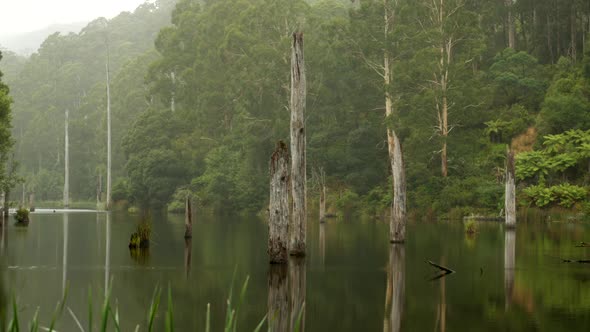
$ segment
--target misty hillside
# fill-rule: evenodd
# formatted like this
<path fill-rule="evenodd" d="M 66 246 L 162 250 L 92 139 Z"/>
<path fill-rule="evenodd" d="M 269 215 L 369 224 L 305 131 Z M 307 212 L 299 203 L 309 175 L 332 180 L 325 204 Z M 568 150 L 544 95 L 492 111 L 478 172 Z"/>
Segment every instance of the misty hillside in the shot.
<path fill-rule="evenodd" d="M 28 56 L 36 51 L 45 39 L 50 35 L 56 32 L 60 32 L 62 34 L 67 34 L 71 32 L 77 33 L 89 22 L 75 22 L 77 23 L 61 24 L 54 24 L 43 29 L 24 33 L 12 34 L 4 34 L 0 35 L 0 48 L 9 50 L 21 55 Z"/>

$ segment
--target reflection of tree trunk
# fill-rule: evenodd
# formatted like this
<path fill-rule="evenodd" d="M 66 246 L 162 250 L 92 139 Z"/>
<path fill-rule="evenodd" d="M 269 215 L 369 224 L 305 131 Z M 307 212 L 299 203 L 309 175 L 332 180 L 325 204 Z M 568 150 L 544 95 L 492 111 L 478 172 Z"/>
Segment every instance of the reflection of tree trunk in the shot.
<path fill-rule="evenodd" d="M 435 330 L 438 328 L 440 332 L 446 332 L 446 278 L 443 276 L 440 280 L 440 300 L 437 309 L 437 318 Z M 443 256 L 441 259 L 441 264 L 445 266 L 445 259 Z"/>
<path fill-rule="evenodd" d="M 291 330 L 293 330 L 299 318 L 301 310 L 303 310 L 299 323 L 299 331 L 303 332 L 305 325 L 305 309 L 304 305 L 306 298 L 306 271 L 305 258 L 301 257 L 291 257 L 289 260 L 289 284 L 290 306 L 290 315 L 291 313 L 290 322 Z"/>
<path fill-rule="evenodd" d="M 190 238 L 185 238 L 185 242 L 184 259 L 185 274 L 188 280 L 191 264 L 192 250 L 192 239 Z"/>
<path fill-rule="evenodd" d="M 516 239 L 516 235 L 514 230 L 507 230 L 505 233 L 504 270 L 504 278 L 505 300 L 505 308 L 508 309 L 512 301 L 514 284 L 515 252 Z"/>
<path fill-rule="evenodd" d="M 110 264 L 110 248 L 111 226 L 111 217 L 110 212 L 106 212 L 106 239 L 105 262 L 105 296 L 106 296 L 109 288 L 109 284 Z"/>
<path fill-rule="evenodd" d="M 405 247 L 400 244 L 391 244 L 390 249 L 389 262 L 387 272 L 387 283 L 385 308 L 384 331 L 400 331 L 404 307 L 405 295 Z"/>
<path fill-rule="evenodd" d="M 325 266 L 325 227 L 326 227 L 325 223 L 320 223 L 319 226 L 319 242 L 320 260 L 322 268 L 322 270 Z"/>
<path fill-rule="evenodd" d="M 6 217 L 5 219 L 4 215 L 0 215 L 1 221 L 0 219 L 1 224 L 0 229 L 0 254 L 3 255 L 5 250 L 6 242 Z"/>
<path fill-rule="evenodd" d="M 268 316 L 269 331 L 288 331 L 289 323 L 289 303 L 288 294 L 287 271 L 287 265 L 283 264 L 271 264 L 270 267 L 268 279 Z"/>
<path fill-rule="evenodd" d="M 68 241 L 68 235 L 69 221 L 68 219 L 69 217 L 67 212 L 64 212 L 63 217 L 63 248 L 62 271 L 62 291 L 65 295 L 66 288 L 67 272 L 67 263 Z"/>

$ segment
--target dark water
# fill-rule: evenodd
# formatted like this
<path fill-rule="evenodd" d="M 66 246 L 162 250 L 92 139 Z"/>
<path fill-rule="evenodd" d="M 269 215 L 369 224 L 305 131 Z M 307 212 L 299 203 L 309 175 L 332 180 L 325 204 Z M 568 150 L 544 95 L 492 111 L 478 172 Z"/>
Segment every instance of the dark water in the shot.
<path fill-rule="evenodd" d="M 299 298 L 305 301 L 305 314 L 302 318 L 306 331 L 425 331 L 588 331 L 590 327 L 590 264 L 564 263 L 558 258 L 590 259 L 590 248 L 575 248 L 580 241 L 590 242 L 590 226 L 579 223 L 529 221 L 518 225 L 517 232 L 506 232 L 500 223 L 479 224 L 479 234 L 467 236 L 461 223 L 410 223 L 406 245 L 393 247 L 388 244 L 388 225 L 376 222 L 329 220 L 325 226 L 313 221 L 308 224 L 308 256 L 301 266 L 291 265 L 289 272 L 273 269 L 273 295 L 286 296 L 294 289 L 286 287 L 287 278 L 298 278 Z M 46 327 L 64 289 L 68 289 L 67 307 L 59 321 L 58 331 L 79 331 L 68 307 L 87 327 L 89 295 L 91 289 L 95 326 L 98 326 L 100 309 L 106 285 L 112 276 L 112 304 L 117 304 L 122 323 L 122 331 L 133 331 L 137 323 L 145 330 L 147 313 L 155 286 L 159 284 L 163 289 L 157 330 L 163 329 L 167 287 L 171 287 L 174 304 L 174 320 L 177 331 L 204 330 L 207 303 L 211 303 L 212 331 L 221 330 L 234 269 L 236 294 L 246 277 L 250 277 L 244 303 L 239 310 L 238 330 L 251 331 L 268 312 L 269 272 L 266 250 L 267 232 L 265 222 L 257 219 L 220 219 L 201 217 L 194 226 L 192 243 L 185 244 L 183 218 L 172 216 L 153 219 L 153 241 L 148 255 L 132 255 L 127 247 L 129 237 L 136 225 L 137 216 L 125 214 L 107 214 L 71 213 L 67 217 L 62 214 L 33 215 L 28 229 L 15 227 L 12 220 L 2 230 L 1 256 L 0 319 L 4 327 L 11 318 L 11 296 L 16 295 L 21 322 L 30 320 L 38 307 L 41 320 Z M 447 266 L 457 272 L 433 281 L 438 271 L 427 264 L 428 260 Z"/>

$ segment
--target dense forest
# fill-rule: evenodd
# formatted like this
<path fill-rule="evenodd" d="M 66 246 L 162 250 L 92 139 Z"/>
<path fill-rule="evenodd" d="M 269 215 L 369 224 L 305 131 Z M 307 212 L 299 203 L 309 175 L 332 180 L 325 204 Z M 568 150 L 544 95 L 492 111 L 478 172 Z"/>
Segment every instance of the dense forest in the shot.
<path fill-rule="evenodd" d="M 39 200 L 60 200 L 63 188 L 63 122 L 65 109 L 70 111 L 70 192 L 74 200 L 95 200 L 104 191 L 106 160 L 106 61 L 110 62 L 113 121 L 113 198 L 123 206 L 179 209 L 187 193 L 193 193 L 201 206 L 212 210 L 255 212 L 263 211 L 268 201 L 268 162 L 276 141 L 289 138 L 289 71 L 291 34 L 298 29 L 304 32 L 307 79 L 307 160 L 311 202 L 316 202 L 318 176 L 325 171 L 330 211 L 378 216 L 388 212 L 392 197 L 386 128 L 394 126 L 402 143 L 406 167 L 409 210 L 426 217 L 477 212 L 500 214 L 503 204 L 506 146 L 517 152 L 518 201 L 523 206 L 558 207 L 589 211 L 588 188 L 590 181 L 590 31 L 590 2 L 578 0 L 356 0 L 239 0 L 157 0 L 109 20 L 97 19 L 77 34 L 50 35 L 32 57 L 24 58 L 5 50 L 1 66 L 12 97 L 14 155 L 28 191 L 35 191 Z M 385 117 L 385 94 L 393 100 L 391 115 Z M 0 111 L 6 103 L 6 88 L 0 84 Z M 389 85 L 383 83 L 385 65 L 391 74 Z"/>

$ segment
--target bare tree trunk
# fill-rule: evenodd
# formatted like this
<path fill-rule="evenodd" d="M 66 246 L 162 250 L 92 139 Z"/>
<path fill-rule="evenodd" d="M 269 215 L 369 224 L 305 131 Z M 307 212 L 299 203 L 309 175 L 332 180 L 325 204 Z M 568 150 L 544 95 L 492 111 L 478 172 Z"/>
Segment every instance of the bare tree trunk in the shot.
<path fill-rule="evenodd" d="M 505 308 L 508 309 L 512 301 L 514 285 L 515 263 L 515 247 L 516 243 L 515 230 L 510 229 L 505 232 L 504 271 L 504 279 L 505 301 Z"/>
<path fill-rule="evenodd" d="M 514 49 L 516 49 L 516 35 L 515 22 L 514 15 L 512 7 L 513 7 L 513 0 L 505 0 L 505 5 L 507 9 L 507 17 L 506 21 L 508 33 L 508 47 Z"/>
<path fill-rule="evenodd" d="M 287 263 L 288 253 L 289 221 L 289 153 L 287 147 L 284 142 L 279 141 L 274 152 L 271 157 L 270 166 L 270 192 L 269 215 L 269 230 L 268 251 L 271 263 Z"/>
<path fill-rule="evenodd" d="M 192 238 L 192 217 L 191 200 L 189 196 L 187 195 L 185 203 L 185 236 L 184 234 L 185 239 Z"/>
<path fill-rule="evenodd" d="M 570 55 L 572 59 L 573 63 L 576 63 L 577 57 L 576 36 L 576 14 L 575 5 L 573 4 L 571 5 L 570 24 L 570 38 L 571 42 L 570 51 Z"/>
<path fill-rule="evenodd" d="M 185 238 L 185 244 L 184 259 L 185 275 L 187 279 L 188 279 L 190 271 L 192 258 L 191 260 L 192 254 L 192 238 Z"/>
<path fill-rule="evenodd" d="M 319 180 L 320 192 L 319 213 L 319 218 L 321 223 L 325 222 L 326 216 L 326 198 L 327 200 L 326 191 L 326 177 L 325 172 L 322 167 L 319 170 Z"/>
<path fill-rule="evenodd" d="M 65 112 L 65 155 L 64 159 L 65 169 L 65 178 L 64 185 L 63 200 L 65 209 L 69 208 L 69 137 L 68 133 L 69 117 L 69 112 L 67 109 Z"/>
<path fill-rule="evenodd" d="M 320 257 L 320 261 L 322 268 L 322 270 L 325 266 L 325 240 L 326 242 L 325 235 L 325 230 L 326 224 L 324 223 L 320 223 L 319 226 L 319 245 Z"/>
<path fill-rule="evenodd" d="M 406 184 L 402 150 L 400 142 L 395 133 L 391 130 L 393 138 L 395 138 L 393 156 L 393 169 L 394 189 L 393 210 L 390 228 L 390 241 L 393 243 L 403 243 L 405 240 L 406 212 Z"/>
<path fill-rule="evenodd" d="M 512 228 L 516 227 L 516 206 L 515 183 L 515 172 L 514 155 L 514 151 L 508 150 L 507 154 L 506 177 L 505 200 L 505 220 L 507 228 Z"/>
<path fill-rule="evenodd" d="M 290 306 L 290 331 L 294 331 L 294 328 L 298 322 L 300 327 L 299 331 L 303 332 L 305 325 L 305 312 L 306 290 L 306 274 L 305 257 L 291 257 L 289 260 L 289 266 L 288 270 L 289 274 L 289 284 Z"/>
<path fill-rule="evenodd" d="M 306 144 L 305 121 L 306 95 L 306 80 L 303 45 L 303 33 L 297 31 L 293 36 L 291 67 L 291 97 L 290 101 L 291 113 L 291 122 L 290 126 L 291 134 L 291 175 L 293 210 L 291 227 L 289 229 L 290 234 L 289 253 L 292 255 L 304 256 L 306 251 Z"/>
<path fill-rule="evenodd" d="M 34 212 L 35 210 L 35 193 L 33 190 L 29 195 L 29 208 L 30 212 Z"/>
<path fill-rule="evenodd" d="M 555 57 L 554 55 L 552 42 L 551 37 L 551 23 L 550 16 L 548 13 L 546 17 L 547 19 L 547 42 L 551 60 L 552 65 L 555 61 Z"/>
<path fill-rule="evenodd" d="M 107 61 L 106 66 L 107 104 L 107 181 L 106 204 L 106 210 L 110 210 L 112 205 L 111 188 L 111 112 L 110 89 L 109 64 L 108 43 L 107 45 Z"/>
<path fill-rule="evenodd" d="M 22 208 L 26 208 L 26 191 L 25 184 L 24 182 L 21 184 L 22 188 L 21 206 Z"/>
<path fill-rule="evenodd" d="M 384 332 L 396 332 L 401 330 L 401 322 L 404 310 L 405 292 L 405 249 L 403 245 L 397 244 L 391 244 L 390 248 L 388 269 L 387 270 L 387 279 L 386 296 L 385 309 Z"/>
<path fill-rule="evenodd" d="M 387 134 L 388 150 L 393 179 L 392 185 L 394 194 L 392 214 L 390 221 L 390 242 L 404 242 L 405 238 L 406 203 L 404 167 L 400 141 L 395 132 L 392 128 L 387 128 Z M 390 91 L 391 81 L 391 61 L 389 52 L 385 49 L 384 54 L 384 70 L 383 74 L 385 89 L 385 103 L 386 117 L 393 117 L 393 102 Z M 391 27 L 395 18 L 395 9 L 390 13 L 387 9 L 386 0 L 384 0 L 385 12 L 384 16 L 385 26 L 385 38 L 390 32 Z"/>
<path fill-rule="evenodd" d="M 282 264 L 280 265 L 271 265 L 269 270 L 268 281 L 268 327 L 270 332 L 278 332 L 289 331 L 290 318 L 289 311 L 289 298 L 287 274 L 287 265 Z"/>
<path fill-rule="evenodd" d="M 6 218 L 9 216 L 9 199 L 10 191 L 8 190 L 7 189 L 4 193 L 4 200 L 3 205 L 4 203 L 4 208 L 3 213 Z"/>
<path fill-rule="evenodd" d="M 96 195 L 97 203 L 97 208 L 101 207 L 100 206 L 102 193 L 102 174 L 103 173 L 99 172 L 97 180 L 97 191 Z"/>

